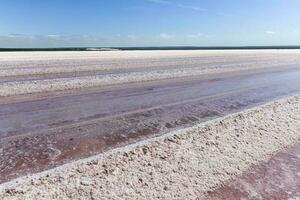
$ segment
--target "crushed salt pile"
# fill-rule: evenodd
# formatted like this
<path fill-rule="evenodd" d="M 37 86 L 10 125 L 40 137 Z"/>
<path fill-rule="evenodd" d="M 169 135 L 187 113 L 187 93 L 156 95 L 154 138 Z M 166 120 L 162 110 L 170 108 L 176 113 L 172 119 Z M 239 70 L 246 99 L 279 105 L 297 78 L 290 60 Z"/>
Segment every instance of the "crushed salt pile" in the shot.
<path fill-rule="evenodd" d="M 252 165 L 268 159 L 278 151 L 297 142 L 300 137 L 300 95 L 297 95 L 269 103 L 268 104 L 191 127 L 175 131 L 168 134 L 92 157 L 64 165 L 57 168 L 34 175 L 18 179 L 0 186 L 0 199 L 6 199 L 190 199 L 203 198 L 207 192 L 216 188 L 225 182 L 239 175 Z"/>

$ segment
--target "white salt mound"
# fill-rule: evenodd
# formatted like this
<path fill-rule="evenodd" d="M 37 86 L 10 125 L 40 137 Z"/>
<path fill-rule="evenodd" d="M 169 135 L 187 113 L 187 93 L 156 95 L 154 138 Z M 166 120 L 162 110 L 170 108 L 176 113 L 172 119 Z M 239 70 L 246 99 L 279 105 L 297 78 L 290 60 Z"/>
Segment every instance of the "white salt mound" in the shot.
<path fill-rule="evenodd" d="M 296 95 L 245 111 L 191 127 L 172 132 L 163 136 L 118 149 L 86 159 L 81 160 L 50 170 L 32 176 L 24 177 L 0 186 L 0 199 L 113 199 L 204 199 L 205 193 L 212 190 L 245 171 L 252 165 L 267 160 L 277 152 L 299 141 L 300 135 L 300 95 Z"/>

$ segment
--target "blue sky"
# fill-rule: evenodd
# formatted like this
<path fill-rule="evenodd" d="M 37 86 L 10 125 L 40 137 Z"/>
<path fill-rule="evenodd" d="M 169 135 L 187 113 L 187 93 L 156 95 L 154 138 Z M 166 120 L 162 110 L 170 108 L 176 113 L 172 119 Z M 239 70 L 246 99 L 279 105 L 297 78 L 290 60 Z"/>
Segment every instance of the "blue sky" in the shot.
<path fill-rule="evenodd" d="M 295 0 L 0 0 L 0 47 L 59 47 L 82 46 L 177 46 L 181 45 L 194 46 L 233 46 L 256 45 L 300 45 L 300 0 Z"/>

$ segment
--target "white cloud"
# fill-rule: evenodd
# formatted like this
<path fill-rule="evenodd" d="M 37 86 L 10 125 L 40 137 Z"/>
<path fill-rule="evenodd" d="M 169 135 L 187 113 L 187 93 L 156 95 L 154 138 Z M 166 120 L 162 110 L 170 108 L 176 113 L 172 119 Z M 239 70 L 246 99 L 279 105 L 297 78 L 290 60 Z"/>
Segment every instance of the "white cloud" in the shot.
<path fill-rule="evenodd" d="M 263 32 L 266 34 L 272 35 L 276 34 L 274 31 L 268 30 Z"/>
<path fill-rule="evenodd" d="M 6 36 L 8 37 L 12 37 L 10 38 L 19 37 L 25 37 L 27 35 L 19 34 L 10 34 L 8 35 Z"/>
<path fill-rule="evenodd" d="M 133 34 L 131 34 L 127 35 L 128 40 L 129 39 L 133 39 L 131 40 L 137 39 L 137 36 Z"/>
<path fill-rule="evenodd" d="M 198 11 L 202 12 L 207 10 L 201 7 L 192 5 L 187 5 L 178 3 L 170 2 L 172 1 L 162 0 L 148 0 L 149 2 L 159 4 L 171 5 L 177 7 L 185 9 L 189 9 L 194 11 Z"/>
<path fill-rule="evenodd" d="M 171 4 L 171 2 L 164 0 L 147 0 L 150 2 L 160 4 Z"/>
<path fill-rule="evenodd" d="M 217 15 L 223 17 L 231 17 L 234 15 L 230 13 L 218 12 Z"/>
<path fill-rule="evenodd" d="M 61 37 L 61 36 L 57 34 L 49 34 L 44 37 L 55 39 L 57 39 Z"/>
<path fill-rule="evenodd" d="M 3 36 L 1 37 L 5 37 L 15 39 L 33 39 L 36 37 L 32 35 L 18 34 L 8 34 L 10 35 Z"/>
<path fill-rule="evenodd" d="M 86 35 L 74 35 L 76 34 L 68 35 L 70 34 L 63 35 L 53 34 L 37 35 L 15 34 L 11 34 L 7 35 L 0 35 L 0 47 L 22 48 L 37 47 L 68 47 L 79 46 L 77 47 L 84 46 L 107 46 L 113 43 L 115 40 L 108 38 L 104 38 L 100 36 Z"/>
<path fill-rule="evenodd" d="M 197 40 L 202 39 L 212 38 L 210 37 L 212 36 L 208 34 L 198 33 L 194 33 L 192 34 L 188 34 L 185 36 L 189 39 Z"/>
<path fill-rule="evenodd" d="M 192 10 L 197 11 L 202 11 L 200 12 L 204 11 L 208 10 L 197 6 L 193 6 L 180 4 L 177 4 L 178 7 Z"/>
<path fill-rule="evenodd" d="M 203 37 L 205 36 L 201 33 L 198 33 L 194 34 L 188 34 L 187 37 L 191 39 L 198 39 Z"/>
<path fill-rule="evenodd" d="M 171 39 L 175 37 L 175 35 L 164 33 L 160 33 L 159 36 L 159 38 L 164 39 Z"/>

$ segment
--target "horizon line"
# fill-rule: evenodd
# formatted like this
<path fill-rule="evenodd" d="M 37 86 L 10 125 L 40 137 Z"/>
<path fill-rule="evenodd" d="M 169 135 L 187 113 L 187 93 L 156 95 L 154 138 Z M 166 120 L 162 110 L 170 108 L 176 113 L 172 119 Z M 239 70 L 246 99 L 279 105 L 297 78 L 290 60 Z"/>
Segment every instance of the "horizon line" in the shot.
<path fill-rule="evenodd" d="M 244 46 L 134 46 L 128 47 L 124 46 L 118 47 L 111 47 L 107 46 L 101 47 L 96 46 L 76 47 L 39 47 L 35 48 L 35 47 L 22 48 L 0 47 L 0 51 L 52 51 L 50 50 L 55 51 L 55 50 L 59 51 L 63 51 L 67 50 L 72 51 L 106 51 L 127 50 L 234 50 L 245 49 L 243 50 L 252 49 L 300 49 L 300 45 L 248 45 Z"/>

